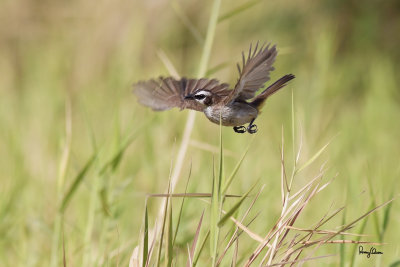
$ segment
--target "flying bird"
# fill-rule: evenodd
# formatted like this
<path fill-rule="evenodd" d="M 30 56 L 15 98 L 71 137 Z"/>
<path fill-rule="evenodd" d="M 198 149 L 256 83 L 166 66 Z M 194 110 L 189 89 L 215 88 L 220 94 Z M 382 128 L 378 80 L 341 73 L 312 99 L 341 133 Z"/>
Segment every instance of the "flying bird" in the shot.
<path fill-rule="evenodd" d="M 211 122 L 225 126 L 233 126 L 234 131 L 238 133 L 245 133 L 246 131 L 252 134 L 257 132 L 257 127 L 254 122 L 258 115 L 267 98 L 282 88 L 291 80 L 296 77 L 292 74 L 285 75 L 264 90 L 256 96 L 257 91 L 264 88 L 264 84 L 270 79 L 270 72 L 274 70 L 273 64 L 276 58 L 277 54 L 276 46 L 259 46 L 258 41 L 254 49 L 250 46 L 247 57 L 242 51 L 242 64 L 237 64 L 239 73 L 239 77 L 233 89 L 226 83 L 222 83 L 215 79 L 209 79 L 205 78 L 197 79 L 191 79 L 183 78 L 179 80 L 172 77 L 162 77 L 145 81 L 139 81 L 133 85 L 133 91 L 140 103 L 151 108 L 156 111 L 162 111 L 177 107 L 181 109 L 190 109 L 204 112 L 205 115 Z M 248 123 L 247 127 L 243 126 Z"/>

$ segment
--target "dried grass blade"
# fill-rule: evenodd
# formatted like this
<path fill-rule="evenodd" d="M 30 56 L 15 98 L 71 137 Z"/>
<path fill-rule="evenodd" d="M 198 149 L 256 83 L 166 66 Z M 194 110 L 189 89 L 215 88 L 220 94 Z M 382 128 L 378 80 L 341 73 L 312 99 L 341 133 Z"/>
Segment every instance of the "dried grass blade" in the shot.
<path fill-rule="evenodd" d="M 248 236 L 254 240 L 255 240 L 260 243 L 261 243 L 265 240 L 263 238 L 251 231 L 245 226 L 240 222 L 232 217 L 230 218 L 237 226 L 237 227 L 244 231 Z"/>
<path fill-rule="evenodd" d="M 201 254 L 204 248 L 205 244 L 207 241 L 210 235 L 210 231 L 207 231 L 207 233 L 200 247 L 199 252 L 195 258 L 194 263 L 193 261 L 193 266 L 197 266 L 196 265 Z"/>
<path fill-rule="evenodd" d="M 193 262 L 192 258 L 190 254 L 190 251 L 189 244 L 187 244 L 188 259 L 187 267 L 188 265 L 188 267 L 192 267 L 193 266 Z"/>
<path fill-rule="evenodd" d="M 300 189 L 294 194 L 289 198 L 289 201 L 295 198 L 305 190 L 311 188 L 313 184 L 314 184 L 316 180 L 321 179 L 323 176 L 324 172 L 320 172 L 320 173 L 304 186 Z"/>
<path fill-rule="evenodd" d="M 345 231 L 350 228 L 358 222 L 369 215 L 370 214 L 383 207 L 387 205 L 393 201 L 394 199 L 393 197 L 391 200 L 387 201 L 380 205 L 370 210 L 366 213 L 352 222 L 350 223 L 341 230 L 338 232 L 333 236 L 332 237 L 336 236 L 340 232 Z"/>
<path fill-rule="evenodd" d="M 283 126 L 282 124 L 281 135 L 281 143 L 282 141 L 281 150 L 281 192 L 282 202 L 282 206 L 285 206 L 286 202 L 286 192 L 290 192 L 287 190 L 289 190 L 287 180 L 285 168 L 284 157 L 284 139 Z"/>
<path fill-rule="evenodd" d="M 387 243 L 374 242 L 370 241 L 365 241 L 347 240 L 331 240 L 327 241 L 324 241 L 323 244 L 344 244 L 348 243 L 355 244 L 361 244 L 378 245 L 386 245 Z M 302 244 L 303 244 L 308 246 L 316 244 L 321 243 L 320 241 L 303 241 L 299 243 Z"/>
<path fill-rule="evenodd" d="M 208 193 L 176 193 L 172 194 L 164 193 L 157 193 L 153 194 L 147 194 L 148 197 L 156 197 L 171 198 L 175 197 L 194 198 L 208 198 L 212 197 L 212 194 Z M 224 196 L 224 197 L 233 198 L 239 198 L 242 196 L 240 195 L 235 195 L 229 194 Z"/>
<path fill-rule="evenodd" d="M 157 233 L 157 227 L 154 227 L 153 234 L 152 242 L 150 246 L 149 251 L 147 258 L 145 267 L 148 267 L 150 263 L 151 258 L 153 254 L 156 241 Z M 157 222 L 154 224 L 157 225 Z"/>
<path fill-rule="evenodd" d="M 287 264 L 302 263 L 306 262 L 307 261 L 319 259 L 323 258 L 336 256 L 335 254 L 331 254 L 331 255 L 318 256 L 316 257 L 308 258 L 299 260 L 289 261 L 282 262 L 274 264 L 268 265 L 265 267 L 274 266 L 283 266 Z"/>
<path fill-rule="evenodd" d="M 233 255 L 231 266 L 231 267 L 235 267 L 237 262 L 238 249 L 239 245 L 239 241 L 237 238 L 235 244 L 235 249 Z"/>
<path fill-rule="evenodd" d="M 198 239 L 199 236 L 202 223 L 204 214 L 204 210 L 203 210 L 199 223 L 197 227 L 196 233 L 194 237 L 192 245 L 189 252 L 189 257 L 188 261 L 186 265 L 188 267 L 193 266 L 193 262 L 192 261 L 195 251 Z"/>
<path fill-rule="evenodd" d="M 299 231 L 306 232 L 311 232 L 317 234 L 329 234 L 336 233 L 336 231 L 324 230 L 307 229 L 290 226 L 286 226 L 286 228 Z M 357 234 L 345 232 L 340 232 L 341 235 L 356 236 L 369 236 L 367 235 L 361 234 Z"/>

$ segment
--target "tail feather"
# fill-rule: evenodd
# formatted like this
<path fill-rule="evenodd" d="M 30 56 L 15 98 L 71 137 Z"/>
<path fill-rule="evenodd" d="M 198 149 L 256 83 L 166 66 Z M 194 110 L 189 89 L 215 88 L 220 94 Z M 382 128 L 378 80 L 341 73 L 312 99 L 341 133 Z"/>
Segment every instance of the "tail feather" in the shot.
<path fill-rule="evenodd" d="M 294 74 L 289 74 L 284 76 L 277 81 L 271 85 L 255 98 L 250 104 L 254 106 L 258 109 L 260 109 L 263 105 L 268 97 L 276 92 L 280 89 L 284 87 L 289 81 L 295 78 Z"/>

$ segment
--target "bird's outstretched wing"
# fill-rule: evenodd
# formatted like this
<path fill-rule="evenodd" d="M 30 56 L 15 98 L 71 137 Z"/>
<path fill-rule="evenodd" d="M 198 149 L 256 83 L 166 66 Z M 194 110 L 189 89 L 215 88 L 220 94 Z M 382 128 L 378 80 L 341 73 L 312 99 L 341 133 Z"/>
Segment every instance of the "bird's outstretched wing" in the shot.
<path fill-rule="evenodd" d="M 245 100 L 249 99 L 254 98 L 255 94 L 270 78 L 270 71 L 274 70 L 273 64 L 275 60 L 277 53 L 275 45 L 270 47 L 269 43 L 265 48 L 263 44 L 260 48 L 258 41 L 253 51 L 252 49 L 252 45 L 250 45 L 248 55 L 246 60 L 244 52 L 242 52 L 242 68 L 239 63 L 237 65 L 239 73 L 239 78 L 235 86 L 234 90 L 232 90 L 229 96 L 225 100 L 226 103 L 228 103 L 235 99 Z"/>
<path fill-rule="evenodd" d="M 195 101 L 184 101 L 184 97 L 199 90 L 208 90 L 222 97 L 226 97 L 230 92 L 229 85 L 225 83 L 221 83 L 217 80 L 213 79 L 190 79 L 182 78 L 181 80 L 177 80 L 171 77 L 159 77 L 161 78 L 145 81 L 141 81 L 133 85 L 133 92 L 138 97 L 138 101 L 142 104 L 150 107 L 154 110 L 159 111 L 170 109 L 176 107 L 183 109 L 192 109 L 200 111 L 203 111 L 203 106 Z"/>

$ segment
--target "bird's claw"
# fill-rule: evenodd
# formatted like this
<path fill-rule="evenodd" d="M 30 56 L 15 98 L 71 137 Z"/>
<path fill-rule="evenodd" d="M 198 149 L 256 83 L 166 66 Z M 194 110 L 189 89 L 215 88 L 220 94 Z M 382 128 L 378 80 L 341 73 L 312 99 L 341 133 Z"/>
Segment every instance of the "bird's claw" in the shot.
<path fill-rule="evenodd" d="M 243 126 L 234 126 L 233 128 L 236 133 L 244 133 L 246 132 L 246 128 Z"/>
<path fill-rule="evenodd" d="M 250 124 L 247 129 L 247 131 L 251 134 L 252 134 L 256 133 L 258 129 L 257 130 L 257 125 L 253 124 Z"/>

